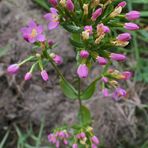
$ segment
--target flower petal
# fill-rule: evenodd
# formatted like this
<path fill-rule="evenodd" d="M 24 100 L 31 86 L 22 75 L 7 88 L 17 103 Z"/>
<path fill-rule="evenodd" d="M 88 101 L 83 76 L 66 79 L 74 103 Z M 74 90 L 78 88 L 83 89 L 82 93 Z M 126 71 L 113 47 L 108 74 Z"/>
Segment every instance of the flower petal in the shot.
<path fill-rule="evenodd" d="M 51 30 L 57 28 L 59 24 L 59 22 L 50 22 L 48 25 L 48 29 Z"/>

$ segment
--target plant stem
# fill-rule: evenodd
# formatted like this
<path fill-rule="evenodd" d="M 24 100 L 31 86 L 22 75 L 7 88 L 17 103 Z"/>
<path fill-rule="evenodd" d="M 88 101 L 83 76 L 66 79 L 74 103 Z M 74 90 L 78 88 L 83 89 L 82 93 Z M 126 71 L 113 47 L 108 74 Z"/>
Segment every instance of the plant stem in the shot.
<path fill-rule="evenodd" d="M 80 96 L 81 86 L 81 81 L 79 77 L 78 79 L 78 96 L 79 106 L 81 109 L 82 103 Z"/>

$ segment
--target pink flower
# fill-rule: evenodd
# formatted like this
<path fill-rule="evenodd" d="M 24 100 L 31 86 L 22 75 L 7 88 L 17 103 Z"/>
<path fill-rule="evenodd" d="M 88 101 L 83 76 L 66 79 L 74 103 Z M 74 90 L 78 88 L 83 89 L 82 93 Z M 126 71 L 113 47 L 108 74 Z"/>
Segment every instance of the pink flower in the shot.
<path fill-rule="evenodd" d="M 94 135 L 91 139 L 94 144 L 98 145 L 100 143 L 98 138 L 95 136 Z"/>
<path fill-rule="evenodd" d="M 108 78 L 106 77 L 102 77 L 102 79 L 101 79 L 104 83 L 108 83 Z"/>
<path fill-rule="evenodd" d="M 124 28 L 128 30 L 135 31 L 133 30 L 138 30 L 140 28 L 137 24 L 133 23 L 125 23 Z"/>
<path fill-rule="evenodd" d="M 121 74 L 124 76 L 123 80 L 128 80 L 132 77 L 132 73 L 128 71 L 126 71 Z"/>
<path fill-rule="evenodd" d="M 109 27 L 104 25 L 103 23 L 99 24 L 97 26 L 97 32 L 101 34 L 104 33 L 109 33 L 110 31 Z"/>
<path fill-rule="evenodd" d="M 54 144 L 56 143 L 56 138 L 54 134 L 49 134 L 48 137 L 48 141 Z"/>
<path fill-rule="evenodd" d="M 51 46 L 55 43 L 54 42 L 53 40 L 48 40 L 48 45 Z"/>
<path fill-rule="evenodd" d="M 78 145 L 77 144 L 73 144 L 72 147 L 73 148 L 78 148 Z"/>
<path fill-rule="evenodd" d="M 38 41 L 40 42 L 44 42 L 45 40 L 45 36 L 41 33 L 43 33 L 43 29 L 42 25 L 38 25 L 32 20 L 31 20 L 28 25 L 27 27 L 23 27 L 21 30 L 23 37 L 27 42 L 34 43 Z"/>
<path fill-rule="evenodd" d="M 33 73 L 27 72 L 24 77 L 25 82 L 26 81 L 31 79 L 32 78 L 32 74 Z"/>
<path fill-rule="evenodd" d="M 118 6 L 119 8 L 121 5 L 122 8 L 126 6 L 127 2 L 126 4 L 126 1 L 123 1 L 119 3 Z"/>
<path fill-rule="evenodd" d="M 119 34 L 117 37 L 117 40 L 122 41 L 129 41 L 131 38 L 131 34 L 129 33 L 121 33 L 123 34 Z"/>
<path fill-rule="evenodd" d="M 58 3 L 57 0 L 49 0 L 49 2 L 52 6 L 56 7 Z"/>
<path fill-rule="evenodd" d="M 67 0 L 66 5 L 67 9 L 70 11 L 74 11 L 74 5 L 72 1 L 73 0 Z"/>
<path fill-rule="evenodd" d="M 17 64 L 14 64 L 10 65 L 7 69 L 7 71 L 8 73 L 14 75 L 12 74 L 16 74 L 19 70 L 19 65 Z"/>
<path fill-rule="evenodd" d="M 80 57 L 83 58 L 88 58 L 89 56 L 89 52 L 86 50 L 81 50 L 80 53 Z"/>
<path fill-rule="evenodd" d="M 97 62 L 101 65 L 106 65 L 107 64 L 107 60 L 103 57 L 97 56 L 96 61 L 97 59 Z"/>
<path fill-rule="evenodd" d="M 50 13 L 46 13 L 48 14 L 44 15 L 44 17 L 48 22 L 49 20 L 48 29 L 51 30 L 52 30 L 58 27 L 59 25 L 59 16 L 57 12 L 58 12 L 58 10 L 54 8 L 50 8 Z"/>
<path fill-rule="evenodd" d="M 48 73 L 44 70 L 41 71 L 41 76 L 44 81 L 48 81 L 49 77 L 48 78 Z"/>
<path fill-rule="evenodd" d="M 56 54 L 53 58 L 54 62 L 59 65 L 63 63 L 63 60 L 61 56 L 57 55 Z"/>
<path fill-rule="evenodd" d="M 92 143 L 91 148 L 99 148 L 94 144 L 93 145 Z"/>
<path fill-rule="evenodd" d="M 122 54 L 113 53 L 112 52 L 110 56 L 112 60 L 117 61 L 125 61 L 126 60 L 126 56 Z"/>
<path fill-rule="evenodd" d="M 105 87 L 102 91 L 104 97 L 108 97 L 109 95 L 108 89 L 106 88 Z"/>
<path fill-rule="evenodd" d="M 124 89 L 120 88 L 116 88 L 116 89 L 113 95 L 113 99 L 117 100 L 116 101 L 120 100 L 121 97 L 125 97 L 127 94 L 127 93 Z"/>
<path fill-rule="evenodd" d="M 139 18 L 140 16 L 140 12 L 138 11 L 130 11 L 130 12 L 126 14 L 126 19 L 131 20 L 135 20 Z"/>
<path fill-rule="evenodd" d="M 77 73 L 80 78 L 86 78 L 88 75 L 88 66 L 87 68 L 86 64 L 80 64 L 77 70 Z"/>
<path fill-rule="evenodd" d="M 98 8 L 94 13 L 93 11 L 92 18 L 91 16 L 92 21 L 96 21 L 96 20 L 100 15 L 101 17 L 102 12 L 102 8 Z"/>
<path fill-rule="evenodd" d="M 88 26 L 88 25 L 84 27 L 84 31 L 87 31 L 89 34 L 90 36 L 93 32 L 91 31 L 93 30 L 92 26 Z"/>
<path fill-rule="evenodd" d="M 65 138 L 63 142 L 66 146 L 68 143 L 68 142 Z"/>

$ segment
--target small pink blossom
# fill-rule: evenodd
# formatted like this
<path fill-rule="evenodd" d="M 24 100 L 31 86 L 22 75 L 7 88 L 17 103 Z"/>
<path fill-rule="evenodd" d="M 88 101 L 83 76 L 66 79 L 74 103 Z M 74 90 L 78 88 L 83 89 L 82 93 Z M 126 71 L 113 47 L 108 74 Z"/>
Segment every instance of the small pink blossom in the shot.
<path fill-rule="evenodd" d="M 89 56 L 89 52 L 86 50 L 81 50 L 80 53 L 80 57 L 83 58 L 88 58 Z"/>
<path fill-rule="evenodd" d="M 50 13 L 45 14 L 44 17 L 49 23 L 48 25 L 48 29 L 51 30 L 55 29 L 56 28 L 59 26 L 59 19 L 58 10 L 52 7 L 51 9 L 50 7 Z"/>
<path fill-rule="evenodd" d="M 98 138 L 95 136 L 94 135 L 91 139 L 94 144 L 98 145 L 100 143 Z"/>
<path fill-rule="evenodd" d="M 53 58 L 54 62 L 59 65 L 63 63 L 63 60 L 61 56 L 57 55 L 56 54 Z"/>
<path fill-rule="evenodd" d="M 88 35 L 92 35 L 93 31 L 92 33 L 93 29 L 92 26 L 88 26 L 88 25 L 84 27 L 84 31 L 86 31 L 90 34 Z"/>
<path fill-rule="evenodd" d="M 31 72 L 27 72 L 24 77 L 25 82 L 26 81 L 31 79 L 32 77 L 32 73 Z"/>
<path fill-rule="evenodd" d="M 126 19 L 131 20 L 135 20 L 139 18 L 140 16 L 140 12 L 138 11 L 131 11 L 128 13 L 126 13 Z"/>
<path fill-rule="evenodd" d="M 93 21 L 97 21 L 96 20 L 100 15 L 101 17 L 102 12 L 102 8 L 98 8 L 95 12 L 94 11 L 91 18 Z"/>
<path fill-rule="evenodd" d="M 41 72 L 41 76 L 44 81 L 48 81 L 49 77 L 47 71 L 46 70 L 42 70 Z"/>
<path fill-rule="evenodd" d="M 126 80 L 128 80 L 132 77 L 132 73 L 128 71 L 124 71 L 126 72 L 122 72 L 122 75 L 125 77 L 122 79 Z"/>
<path fill-rule="evenodd" d="M 96 61 L 97 59 L 97 62 L 101 65 L 106 65 L 107 63 L 107 59 L 103 58 L 105 57 L 97 56 Z"/>
<path fill-rule="evenodd" d="M 72 148 L 78 148 L 78 145 L 76 143 L 72 145 Z"/>
<path fill-rule="evenodd" d="M 77 73 L 80 78 L 87 78 L 88 74 L 88 66 L 87 68 L 86 64 L 80 64 L 77 70 Z"/>
<path fill-rule="evenodd" d="M 92 143 L 91 148 L 99 148 L 94 144 L 93 145 Z"/>
<path fill-rule="evenodd" d="M 52 6 L 56 7 L 58 3 L 57 0 L 49 0 L 49 2 Z"/>
<path fill-rule="evenodd" d="M 116 88 L 116 89 L 113 95 L 113 99 L 117 101 L 120 100 L 121 97 L 125 97 L 127 94 L 127 92 L 122 88 Z"/>
<path fill-rule="evenodd" d="M 97 26 L 97 32 L 101 33 L 99 34 L 105 33 L 109 33 L 110 31 L 109 27 L 104 25 L 103 23 L 99 24 Z"/>
<path fill-rule="evenodd" d="M 140 28 L 137 24 L 133 23 L 125 23 L 124 26 L 125 29 L 130 30 L 132 31 L 137 30 Z"/>
<path fill-rule="evenodd" d="M 127 3 L 125 2 L 127 1 L 123 1 L 119 3 L 118 6 L 119 8 L 121 6 L 123 9 L 125 7 Z"/>
<path fill-rule="evenodd" d="M 106 88 L 105 87 L 102 91 L 104 97 L 108 97 L 109 95 L 108 89 Z"/>
<path fill-rule="evenodd" d="M 121 33 L 123 34 L 119 34 L 117 37 L 117 40 L 122 41 L 129 41 L 131 38 L 131 34 L 129 33 Z"/>
<path fill-rule="evenodd" d="M 108 83 L 108 78 L 106 77 L 102 77 L 102 79 L 101 79 L 104 83 Z"/>
<path fill-rule="evenodd" d="M 7 69 L 7 71 L 8 73 L 14 75 L 12 74 L 16 74 L 19 70 L 19 65 L 17 64 L 14 64 L 10 65 Z"/>
<path fill-rule="evenodd" d="M 66 6 L 69 11 L 74 11 L 74 5 L 72 1 L 73 0 L 67 0 L 66 2 Z"/>
<path fill-rule="evenodd" d="M 113 53 L 112 52 L 110 56 L 111 58 L 111 59 L 115 61 L 120 61 L 118 62 L 122 61 L 121 62 L 126 60 L 126 56 L 122 54 Z"/>

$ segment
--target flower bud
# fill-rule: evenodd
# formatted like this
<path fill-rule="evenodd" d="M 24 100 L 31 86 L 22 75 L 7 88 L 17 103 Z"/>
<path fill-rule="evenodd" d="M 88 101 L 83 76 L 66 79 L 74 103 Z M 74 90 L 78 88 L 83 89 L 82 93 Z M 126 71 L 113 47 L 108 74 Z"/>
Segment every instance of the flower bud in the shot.
<path fill-rule="evenodd" d="M 89 32 L 87 31 L 83 31 L 82 34 L 82 39 L 84 40 L 88 40 L 89 38 Z"/>
<path fill-rule="evenodd" d="M 83 58 L 88 58 L 89 54 L 90 53 L 86 50 L 81 50 L 80 53 L 80 57 Z"/>
<path fill-rule="evenodd" d="M 84 27 L 84 31 L 87 31 L 89 34 L 90 36 L 93 32 L 92 33 L 93 29 L 92 26 L 88 26 L 88 25 Z"/>
<path fill-rule="evenodd" d="M 53 58 L 54 62 L 59 65 L 63 63 L 63 60 L 61 56 L 57 55 L 56 54 Z"/>
<path fill-rule="evenodd" d="M 83 5 L 84 15 L 88 15 L 88 4 L 85 4 Z"/>
<path fill-rule="evenodd" d="M 129 41 L 131 38 L 131 34 L 129 33 L 121 33 L 123 34 L 119 34 L 117 37 L 117 40 L 124 41 Z"/>
<path fill-rule="evenodd" d="M 48 40 L 48 45 L 51 46 L 55 43 L 54 42 L 53 40 Z"/>
<path fill-rule="evenodd" d="M 48 73 L 44 70 L 41 71 L 41 76 L 44 81 L 48 81 L 49 77 L 48 78 Z"/>
<path fill-rule="evenodd" d="M 115 61 L 120 61 L 118 62 L 122 61 L 125 61 L 126 60 L 126 56 L 122 54 L 113 53 L 112 52 L 110 56 L 111 58 L 111 59 Z"/>
<path fill-rule="evenodd" d="M 72 145 L 72 148 L 78 148 L 78 145 L 76 143 Z"/>
<path fill-rule="evenodd" d="M 98 55 L 96 59 L 97 61 L 100 65 L 106 65 L 107 64 L 107 60 L 104 58 L 99 56 Z"/>
<path fill-rule="evenodd" d="M 101 17 L 102 12 L 102 8 L 98 8 L 92 15 L 91 19 L 93 20 L 91 21 L 96 21 L 96 20 L 100 15 Z"/>
<path fill-rule="evenodd" d="M 124 28 L 128 30 L 135 31 L 133 30 L 138 30 L 140 28 L 137 24 L 133 23 L 125 23 Z"/>
<path fill-rule="evenodd" d="M 123 1 L 119 3 L 118 6 L 119 8 L 121 6 L 123 9 L 125 7 L 127 3 L 125 2 L 127 1 Z"/>
<path fill-rule="evenodd" d="M 78 73 L 79 78 L 86 78 L 88 75 L 88 66 L 87 68 L 86 64 L 80 64 L 77 70 L 77 75 Z"/>
<path fill-rule="evenodd" d="M 135 20 L 139 18 L 140 16 L 140 12 L 138 11 L 131 11 L 128 13 L 126 13 L 126 19 L 129 20 Z"/>
<path fill-rule="evenodd" d="M 120 97 L 124 97 L 128 94 L 127 93 L 124 89 L 120 88 L 116 88 L 116 89 L 113 95 L 113 100 L 114 98 L 117 102 L 120 98 Z"/>
<path fill-rule="evenodd" d="M 85 133 L 83 132 L 81 133 L 80 134 L 80 138 L 83 139 L 86 137 Z"/>
<path fill-rule="evenodd" d="M 132 73 L 128 71 L 126 71 L 122 73 L 123 77 L 123 80 L 128 80 L 132 77 Z"/>
<path fill-rule="evenodd" d="M 102 77 L 101 80 L 105 83 L 109 82 L 108 81 L 108 78 L 106 77 Z"/>
<path fill-rule="evenodd" d="M 105 87 L 102 91 L 104 97 L 108 97 L 109 95 L 108 89 L 106 88 Z"/>
<path fill-rule="evenodd" d="M 25 82 L 26 81 L 31 79 L 32 77 L 32 73 L 31 72 L 27 72 L 24 77 Z"/>
<path fill-rule="evenodd" d="M 52 6 L 56 7 L 58 3 L 57 4 L 57 0 L 49 0 L 49 2 Z"/>
<path fill-rule="evenodd" d="M 72 1 L 73 0 L 67 0 L 66 4 L 66 8 L 70 11 L 74 11 L 74 5 Z"/>
<path fill-rule="evenodd" d="M 91 148 L 96 148 L 98 147 L 94 144 L 92 144 Z"/>
<path fill-rule="evenodd" d="M 68 145 L 68 142 L 65 138 L 63 142 L 65 145 Z"/>
<path fill-rule="evenodd" d="M 10 65 L 7 69 L 7 71 L 8 73 L 14 75 L 12 74 L 16 74 L 19 70 L 19 65 L 17 64 L 14 64 Z"/>
<path fill-rule="evenodd" d="M 94 144 L 98 145 L 100 143 L 98 138 L 95 136 L 94 135 L 91 139 Z"/>

